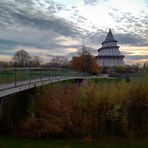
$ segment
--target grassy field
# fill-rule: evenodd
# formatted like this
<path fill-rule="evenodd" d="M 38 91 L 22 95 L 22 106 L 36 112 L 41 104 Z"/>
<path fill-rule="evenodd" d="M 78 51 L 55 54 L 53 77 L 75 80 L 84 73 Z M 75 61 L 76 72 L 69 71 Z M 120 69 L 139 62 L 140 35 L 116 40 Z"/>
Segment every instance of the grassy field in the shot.
<path fill-rule="evenodd" d="M 116 141 L 104 142 L 86 142 L 78 140 L 34 140 L 16 139 L 0 139 L 0 148 L 147 148 L 148 146 L 148 141 L 147 139 L 141 140 L 126 141 L 114 142 Z"/>
<path fill-rule="evenodd" d="M 124 79 L 118 78 L 93 78 L 92 77 L 91 82 L 93 82 L 97 84 L 100 83 L 98 84 L 103 83 L 117 82 L 124 81 Z"/>

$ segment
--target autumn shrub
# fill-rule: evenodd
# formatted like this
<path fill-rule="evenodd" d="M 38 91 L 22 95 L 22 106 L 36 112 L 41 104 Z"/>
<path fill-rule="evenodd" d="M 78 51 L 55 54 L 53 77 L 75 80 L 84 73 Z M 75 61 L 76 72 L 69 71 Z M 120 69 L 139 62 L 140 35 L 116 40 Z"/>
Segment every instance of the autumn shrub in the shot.
<path fill-rule="evenodd" d="M 98 84 L 88 81 L 81 85 L 80 86 L 72 84 L 73 85 L 68 84 L 64 85 L 62 84 L 58 85 L 54 85 L 48 88 L 47 87 L 43 87 L 30 106 L 28 112 L 29 115 L 24 118 L 14 130 L 15 135 L 22 137 L 28 137 L 39 138 L 44 137 L 48 138 L 57 137 L 94 137 L 117 136 L 127 137 L 134 136 L 146 136 L 148 133 L 148 119 L 147 121 L 148 113 L 148 79 L 145 78 L 140 80 L 128 83 L 121 81 L 114 83 L 106 83 Z"/>
<path fill-rule="evenodd" d="M 148 121 L 148 88 L 148 79 L 146 79 L 139 81 L 138 84 L 134 83 L 131 86 L 131 90 L 130 88 L 129 94 L 126 101 L 127 101 L 126 106 L 127 110 L 126 114 L 127 114 L 128 127 L 130 132 L 135 135 L 135 134 L 139 136 L 143 136 L 148 134 L 148 125 L 147 127 Z"/>

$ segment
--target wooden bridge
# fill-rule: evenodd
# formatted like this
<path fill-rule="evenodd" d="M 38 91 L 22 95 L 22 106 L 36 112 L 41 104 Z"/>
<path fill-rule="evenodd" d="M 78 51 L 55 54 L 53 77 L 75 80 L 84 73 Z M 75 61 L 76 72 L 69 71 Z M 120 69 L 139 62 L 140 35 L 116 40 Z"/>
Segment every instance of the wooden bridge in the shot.
<path fill-rule="evenodd" d="M 21 91 L 27 90 L 32 88 L 37 87 L 48 84 L 66 80 L 75 79 L 89 79 L 93 77 L 89 75 L 75 71 L 64 69 L 53 69 L 29 68 L 18 68 L 16 69 L 9 69 L 1 70 L 0 73 L 0 97 L 4 97 Z"/>

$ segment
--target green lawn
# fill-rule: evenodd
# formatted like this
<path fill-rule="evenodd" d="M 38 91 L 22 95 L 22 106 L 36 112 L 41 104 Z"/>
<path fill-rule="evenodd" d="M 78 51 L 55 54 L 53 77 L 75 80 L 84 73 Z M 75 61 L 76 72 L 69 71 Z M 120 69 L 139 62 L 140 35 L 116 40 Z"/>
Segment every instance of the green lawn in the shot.
<path fill-rule="evenodd" d="M 94 142 L 88 143 L 78 140 L 33 140 L 15 139 L 0 139 L 0 148 L 146 148 L 148 147 L 148 143 L 147 139 L 143 140 L 130 141 L 126 142 L 122 141 L 123 142 L 106 142 L 108 143 L 102 142 Z"/>
<path fill-rule="evenodd" d="M 125 81 L 123 80 L 125 79 L 117 78 L 92 78 L 91 81 L 97 84 L 102 83 L 115 82 Z"/>

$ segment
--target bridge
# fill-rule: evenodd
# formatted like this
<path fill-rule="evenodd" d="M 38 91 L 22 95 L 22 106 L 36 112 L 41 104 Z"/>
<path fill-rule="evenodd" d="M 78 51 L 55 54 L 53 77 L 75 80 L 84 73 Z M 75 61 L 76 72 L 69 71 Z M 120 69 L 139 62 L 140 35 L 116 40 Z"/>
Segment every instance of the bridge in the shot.
<path fill-rule="evenodd" d="M 24 105 L 24 102 L 28 102 L 27 98 L 31 100 L 28 96 L 30 93 L 34 93 L 32 89 L 37 87 L 62 81 L 75 79 L 76 80 L 83 79 L 88 79 L 102 77 L 107 77 L 106 75 L 94 76 L 67 69 L 57 69 L 37 68 L 13 68 L 9 69 L 0 69 L 0 124 L 2 125 L 7 129 L 9 129 L 11 122 L 22 117 L 22 107 L 25 112 L 27 110 L 27 106 Z M 25 89 L 27 93 L 20 93 L 18 92 L 25 91 Z M 15 95 L 13 97 L 12 93 L 13 94 Z M 16 102 L 17 99 L 17 104 Z"/>
<path fill-rule="evenodd" d="M 4 97 L 21 91 L 27 90 L 32 88 L 57 82 L 66 80 L 75 79 L 89 79 L 93 76 L 86 74 L 71 70 L 59 68 L 58 69 L 36 68 L 13 68 L 11 69 L 4 69 L 0 70 L 0 97 Z"/>

